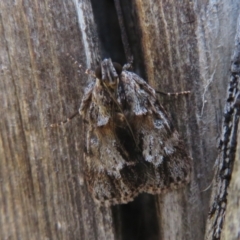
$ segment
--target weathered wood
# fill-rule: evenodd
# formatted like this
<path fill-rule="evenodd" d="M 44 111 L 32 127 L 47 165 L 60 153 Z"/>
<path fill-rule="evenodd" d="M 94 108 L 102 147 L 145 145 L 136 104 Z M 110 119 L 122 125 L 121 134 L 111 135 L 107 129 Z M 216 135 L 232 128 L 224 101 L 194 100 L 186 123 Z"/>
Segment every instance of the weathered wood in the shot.
<path fill-rule="evenodd" d="M 84 64 L 83 68 L 91 67 L 92 60 L 97 59 L 98 50 L 91 36 L 94 29 L 90 1 L 75 6 L 73 1 L 1 1 L 0 5 L 1 17 L 1 79 L 0 83 L 1 113 L 1 160 L 0 221 L 1 228 L 0 239 L 114 239 L 111 209 L 100 209 L 94 205 L 91 198 L 82 182 L 82 165 L 83 149 L 81 119 L 74 119 L 73 123 L 58 129 L 51 129 L 50 124 L 70 115 L 78 108 L 87 78 L 83 71 L 80 76 L 65 53 L 69 53 Z"/>
<path fill-rule="evenodd" d="M 238 143 L 234 165 L 230 186 L 228 190 L 228 200 L 227 205 L 226 214 L 223 226 L 221 237 L 222 240 L 226 240 L 231 239 L 236 240 L 240 238 L 239 228 L 240 218 L 240 207 L 239 209 L 240 203 L 240 178 L 239 180 L 240 172 L 240 150 L 239 146 L 240 140 L 240 136 L 238 133 L 238 140 L 237 138 Z M 239 133 L 239 128 L 238 131 Z"/>
<path fill-rule="evenodd" d="M 50 124 L 61 120 L 75 112 L 78 108 L 84 88 L 91 79 L 84 74 L 84 70 L 88 67 L 94 68 L 100 58 L 110 56 L 116 61 L 124 64 L 124 53 L 115 16 L 113 1 L 95 1 L 79 0 L 67 1 L 59 0 L 45 1 L 10 0 L 0 2 L 0 68 L 0 111 L 1 115 L 0 132 L 0 239 L 165 239 L 204 239 L 205 227 L 209 206 L 211 190 L 202 191 L 212 183 L 214 169 L 213 166 L 217 157 L 217 141 L 220 131 L 232 52 L 233 52 L 237 18 L 240 12 L 240 4 L 238 0 L 213 2 L 199 1 L 194 3 L 186 0 L 178 1 L 121 1 L 127 34 L 134 58 L 134 71 L 146 79 L 154 88 L 167 92 L 190 90 L 192 94 L 188 97 L 171 98 L 161 97 L 162 102 L 187 145 L 194 162 L 193 180 L 187 188 L 161 196 L 142 195 L 130 204 L 108 208 L 98 208 L 93 202 L 84 184 L 82 166 L 84 139 L 80 116 L 62 128 L 51 129 Z M 79 73 L 65 53 L 70 54 L 83 65 L 83 70 Z M 226 220 L 231 226 L 231 219 L 227 214 Z"/>
<path fill-rule="evenodd" d="M 141 34 L 141 38 L 147 78 L 151 85 L 158 89 L 168 91 L 191 90 L 192 94 L 189 99 L 178 99 L 175 103 L 173 100 L 163 99 L 164 105 L 171 114 L 175 124 L 188 144 L 194 163 L 193 179 L 187 192 L 173 192 L 164 196 L 159 196 L 159 227 L 162 239 L 203 239 L 209 206 L 210 191 L 203 191 L 211 184 L 213 177 L 213 168 L 217 155 L 217 138 L 220 132 L 227 82 L 229 76 L 230 58 L 234 44 L 236 22 L 239 11 L 239 3 L 235 2 L 229 3 L 224 2 L 193 5 L 188 1 L 172 2 L 162 1 L 157 4 L 147 1 L 136 1 L 137 10 Z"/>
<path fill-rule="evenodd" d="M 237 206 L 239 195 L 237 190 L 235 194 L 235 188 L 238 188 L 238 175 L 239 155 L 237 149 L 239 144 L 238 137 L 239 133 L 238 128 L 240 113 L 240 96 L 239 92 L 240 70 L 240 14 L 238 20 L 234 47 L 234 51 L 232 55 L 231 72 L 228 83 L 227 92 L 227 97 L 225 101 L 223 123 L 222 121 L 221 138 L 219 146 L 220 151 L 217 159 L 216 170 L 212 191 L 212 195 L 210 203 L 210 210 L 207 224 L 206 239 L 212 239 L 216 240 L 223 239 L 239 239 L 238 227 L 239 223 L 238 206 Z M 223 234 L 222 233 L 223 225 L 226 225 Z M 224 219 L 227 212 L 227 220 Z M 233 166 L 235 169 L 233 172 Z M 230 190 L 229 185 L 231 185 Z"/>

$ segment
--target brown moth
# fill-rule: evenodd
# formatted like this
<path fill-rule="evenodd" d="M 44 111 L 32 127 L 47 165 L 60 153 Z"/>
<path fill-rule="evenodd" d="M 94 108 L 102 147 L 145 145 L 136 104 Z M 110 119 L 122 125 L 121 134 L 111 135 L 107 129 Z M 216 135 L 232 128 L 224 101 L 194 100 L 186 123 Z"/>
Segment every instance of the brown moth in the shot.
<path fill-rule="evenodd" d="M 96 202 L 105 205 L 110 205 L 126 203 L 133 200 L 138 194 L 144 192 L 154 194 L 163 193 L 170 189 L 175 189 L 187 184 L 190 180 L 192 160 L 189 156 L 183 143 L 179 138 L 179 133 L 175 130 L 164 109 L 159 103 L 157 99 L 155 90 L 151 87 L 141 78 L 133 72 L 127 71 L 128 65 L 122 67 L 116 63 L 112 63 L 111 59 L 105 59 L 95 71 L 96 81 L 88 87 L 82 100 L 79 112 L 86 121 L 86 136 L 85 169 L 86 180 L 88 188 Z"/>
<path fill-rule="evenodd" d="M 84 170 L 86 182 L 95 202 L 105 205 L 110 205 L 126 203 L 133 200 L 137 195 L 143 192 L 154 194 L 163 193 L 171 189 L 176 189 L 188 183 L 190 180 L 192 160 L 187 153 L 184 144 L 179 138 L 179 133 L 175 130 L 164 109 L 159 103 L 157 99 L 155 90 L 136 74 L 127 70 L 131 64 L 126 64 L 123 68 L 117 63 L 112 63 L 111 59 L 104 59 L 96 70 L 94 75 L 91 71 L 87 73 L 96 77 L 96 81 L 91 83 L 86 90 L 82 100 L 79 112 L 82 116 L 86 125 L 85 142 L 85 152 L 84 156 L 85 168 Z M 67 122 L 78 114 L 77 112 L 61 124 Z M 186 91 L 178 94 L 187 94 L 190 92 Z M 60 124 L 52 124 L 55 126 Z"/>

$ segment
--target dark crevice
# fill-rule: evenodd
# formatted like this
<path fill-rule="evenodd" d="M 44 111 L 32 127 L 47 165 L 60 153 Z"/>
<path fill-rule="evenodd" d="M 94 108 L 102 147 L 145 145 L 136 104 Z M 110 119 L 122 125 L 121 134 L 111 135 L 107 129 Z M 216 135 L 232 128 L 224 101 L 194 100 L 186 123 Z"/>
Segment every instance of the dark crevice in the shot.
<path fill-rule="evenodd" d="M 140 194 L 134 201 L 127 204 L 119 205 L 112 207 L 116 236 L 116 240 L 155 240 L 159 239 L 158 222 L 156 212 L 156 208 L 154 198 L 155 197 L 149 194 Z"/>
<path fill-rule="evenodd" d="M 123 66 L 127 61 L 127 56 L 125 56 L 124 45 L 123 47 L 121 32 L 118 20 L 118 16 L 114 4 L 114 0 L 91 0 L 95 22 L 97 26 L 97 32 L 100 43 L 101 59 L 111 57 L 112 61 L 118 62 Z M 141 33 L 138 22 L 137 15 L 134 9 L 133 3 L 127 0 L 121 0 L 120 4 L 121 4 L 123 16 L 124 26 L 126 31 L 129 44 L 131 51 L 133 55 L 133 70 L 139 75 L 146 80 L 143 61 L 143 56 L 141 46 Z"/>
<path fill-rule="evenodd" d="M 100 53 L 102 59 L 111 57 L 112 61 L 118 62 L 122 65 L 126 63 L 126 57 L 125 59 L 124 49 L 121 38 L 121 33 L 118 21 L 118 17 L 115 8 L 113 0 L 91 0 L 93 11 L 95 22 L 97 26 L 97 30 L 98 36 L 100 43 Z"/>

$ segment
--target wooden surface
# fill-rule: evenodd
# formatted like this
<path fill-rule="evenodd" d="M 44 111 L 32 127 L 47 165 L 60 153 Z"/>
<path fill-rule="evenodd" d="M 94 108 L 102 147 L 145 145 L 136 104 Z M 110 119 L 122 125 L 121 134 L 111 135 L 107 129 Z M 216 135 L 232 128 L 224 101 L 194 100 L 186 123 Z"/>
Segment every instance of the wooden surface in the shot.
<path fill-rule="evenodd" d="M 240 239 L 239 228 L 239 184 L 239 141 L 239 131 L 240 103 L 239 85 L 240 75 L 240 14 L 237 23 L 235 40 L 233 53 L 231 59 L 231 75 L 228 82 L 227 91 L 227 97 L 225 101 L 224 112 L 224 116 L 222 121 L 221 138 L 219 146 L 219 153 L 217 158 L 215 176 L 213 183 L 209 215 L 205 237 L 205 239 L 212 239 L 216 240 L 221 239 Z"/>
<path fill-rule="evenodd" d="M 236 155 L 236 159 L 234 165 L 232 176 L 232 178 L 230 186 L 228 190 L 228 197 L 227 210 L 225 218 L 223 230 L 221 239 L 226 240 L 231 239 L 229 238 L 236 240 L 240 238 L 239 228 L 240 216 L 240 207 L 239 209 L 240 203 L 240 178 L 239 180 L 240 174 L 240 154 L 239 143 L 238 145 Z M 238 134 L 238 144 L 240 141 L 239 135 Z"/>
<path fill-rule="evenodd" d="M 86 68 L 95 68 L 100 59 L 108 57 L 123 64 L 126 60 L 113 1 L 79 0 L 66 1 L 62 0 L 43 1 L 10 0 L 0 2 L 0 103 L 1 122 L 0 120 L 0 239 L 150 239 L 193 239 L 200 240 L 204 239 L 211 192 L 208 188 L 212 183 L 214 172 L 214 165 L 218 154 L 216 146 L 220 134 L 228 83 L 230 75 L 231 58 L 234 48 L 237 19 L 240 12 L 240 4 L 238 0 L 213 2 L 201 1 L 190 2 L 186 0 L 180 1 L 121 1 L 126 29 L 134 59 L 134 71 L 145 79 L 156 89 L 168 92 L 191 90 L 191 96 L 174 98 L 160 97 L 161 101 L 169 114 L 185 142 L 194 163 L 193 179 L 188 187 L 162 196 L 141 195 L 133 202 L 129 204 L 110 208 L 100 208 L 94 204 L 85 186 L 82 169 L 84 143 L 82 121 L 79 116 L 63 127 L 55 129 L 50 128 L 50 124 L 65 119 L 78 109 L 85 86 L 92 79 L 84 74 Z M 79 70 L 66 55 L 68 52 L 81 63 L 83 70 Z M 234 208 L 226 217 L 229 228 Z M 229 237 L 230 231 L 224 230 L 225 239 L 238 239 Z M 232 188 L 230 196 L 234 195 L 234 182 Z M 236 177 L 237 168 L 233 171 Z M 232 224 L 239 225 L 237 220 Z"/>

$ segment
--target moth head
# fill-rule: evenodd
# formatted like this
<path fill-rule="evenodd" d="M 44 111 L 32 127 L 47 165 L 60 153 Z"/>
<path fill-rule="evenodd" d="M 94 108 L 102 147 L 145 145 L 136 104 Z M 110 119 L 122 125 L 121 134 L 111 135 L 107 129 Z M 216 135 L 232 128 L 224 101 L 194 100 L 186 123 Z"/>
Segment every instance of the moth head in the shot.
<path fill-rule="evenodd" d="M 104 59 L 101 63 L 99 67 L 95 70 L 95 75 L 98 79 L 102 80 L 104 84 L 111 88 L 115 88 L 115 87 L 118 83 L 119 75 L 120 75 L 122 71 L 122 67 L 119 63 L 113 62 L 112 62 L 110 58 L 108 59 Z"/>

